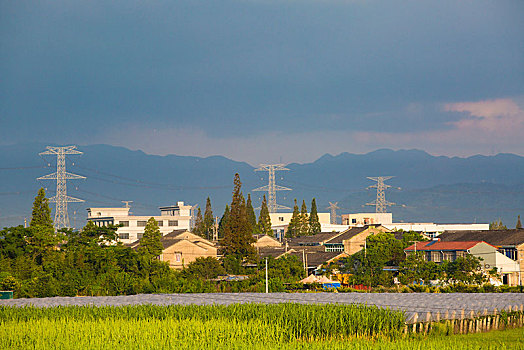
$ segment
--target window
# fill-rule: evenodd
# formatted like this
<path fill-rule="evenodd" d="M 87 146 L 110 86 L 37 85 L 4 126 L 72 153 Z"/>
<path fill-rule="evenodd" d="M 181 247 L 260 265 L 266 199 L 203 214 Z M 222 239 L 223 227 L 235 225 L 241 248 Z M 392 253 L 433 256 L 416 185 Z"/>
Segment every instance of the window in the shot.
<path fill-rule="evenodd" d="M 456 254 L 456 258 L 463 257 L 465 257 L 467 253 L 464 251 L 457 251 Z"/>
<path fill-rule="evenodd" d="M 437 251 L 433 251 L 432 253 L 431 251 L 431 261 L 436 262 L 442 262 L 442 259 L 441 252 Z"/>
<path fill-rule="evenodd" d="M 169 220 L 168 222 L 168 226 L 178 226 L 178 220 Z"/>
<path fill-rule="evenodd" d="M 158 220 L 157 222 L 159 227 L 163 227 L 163 220 Z"/>
<path fill-rule="evenodd" d="M 279 217 L 278 220 L 283 222 L 284 221 L 284 217 Z"/>
<path fill-rule="evenodd" d="M 139 239 L 139 240 L 143 238 L 144 233 L 137 233 L 137 239 Z"/>
<path fill-rule="evenodd" d="M 181 262 L 182 258 L 182 254 L 180 253 L 175 253 L 175 261 L 177 262 Z"/>
<path fill-rule="evenodd" d="M 443 260 L 450 261 L 454 261 L 454 253 L 452 252 L 444 252 L 444 255 Z"/>
<path fill-rule="evenodd" d="M 137 226 L 140 227 L 145 227 L 147 222 L 145 221 L 137 221 Z"/>
<path fill-rule="evenodd" d="M 355 218 L 352 219 L 352 224 L 356 224 L 357 223 L 357 219 Z"/>
<path fill-rule="evenodd" d="M 123 233 L 118 233 L 119 240 L 120 239 L 129 239 L 129 233 L 125 233 L 121 232 Z"/>
<path fill-rule="evenodd" d="M 119 221 L 119 225 L 120 224 L 124 227 L 129 227 L 129 221 Z"/>
<path fill-rule="evenodd" d="M 515 248 L 502 248 L 498 251 L 513 260 L 517 260 L 518 255 L 517 253 L 517 249 Z"/>

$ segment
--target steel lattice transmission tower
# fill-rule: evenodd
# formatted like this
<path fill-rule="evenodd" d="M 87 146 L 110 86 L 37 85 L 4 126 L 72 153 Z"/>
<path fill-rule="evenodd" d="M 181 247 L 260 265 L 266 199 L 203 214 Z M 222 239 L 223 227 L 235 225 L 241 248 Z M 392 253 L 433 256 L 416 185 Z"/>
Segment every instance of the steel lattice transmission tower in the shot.
<path fill-rule="evenodd" d="M 292 189 L 286 187 L 275 185 L 275 171 L 284 171 L 289 169 L 284 167 L 284 164 L 260 164 L 258 168 L 254 171 L 269 171 L 269 178 L 268 185 L 254 189 L 253 191 L 263 191 L 268 192 L 267 206 L 270 213 L 275 213 L 279 209 L 291 209 L 288 207 L 277 204 L 276 193 L 278 191 L 288 191 Z"/>
<path fill-rule="evenodd" d="M 333 202 L 335 203 L 329 202 L 330 205 L 327 208 L 331 210 L 330 219 L 330 223 L 333 224 L 337 224 L 337 209 L 340 209 L 340 207 L 338 207 L 338 202 Z"/>
<path fill-rule="evenodd" d="M 368 189 L 373 188 L 377 188 L 377 193 L 376 200 L 370 203 L 366 203 L 366 205 L 371 205 L 376 207 L 376 213 L 385 213 L 388 206 L 395 205 L 395 203 L 386 201 L 385 194 L 385 190 L 391 186 L 384 183 L 384 181 L 389 180 L 395 176 L 383 176 L 381 177 L 366 177 L 369 179 L 377 182 L 377 184 L 368 187 Z"/>
<path fill-rule="evenodd" d="M 77 150 L 76 151 L 76 146 L 69 146 L 59 147 L 47 146 L 45 151 L 40 153 L 40 155 L 57 155 L 57 172 L 37 178 L 39 180 L 57 180 L 56 195 L 49 199 L 50 202 L 55 202 L 56 204 L 54 223 L 55 229 L 61 229 L 59 228 L 69 227 L 69 220 L 67 207 L 67 203 L 72 202 L 84 202 L 84 200 L 68 196 L 67 195 L 67 188 L 66 184 L 67 180 L 76 179 L 84 179 L 86 177 L 66 172 L 65 155 L 78 155 L 83 153 Z"/>

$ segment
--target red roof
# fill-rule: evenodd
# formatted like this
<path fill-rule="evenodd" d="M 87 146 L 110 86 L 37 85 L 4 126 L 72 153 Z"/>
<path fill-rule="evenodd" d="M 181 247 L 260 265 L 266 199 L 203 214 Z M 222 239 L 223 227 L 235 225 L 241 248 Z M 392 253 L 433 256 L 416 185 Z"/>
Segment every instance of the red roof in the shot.
<path fill-rule="evenodd" d="M 420 242 L 416 243 L 416 250 L 425 251 L 430 251 L 437 250 L 435 251 L 450 250 L 466 250 L 470 249 L 480 243 L 487 243 L 483 241 L 452 241 L 454 242 L 448 241 L 429 241 L 427 242 Z M 405 249 L 405 251 L 415 251 L 415 244 L 414 244 Z"/>

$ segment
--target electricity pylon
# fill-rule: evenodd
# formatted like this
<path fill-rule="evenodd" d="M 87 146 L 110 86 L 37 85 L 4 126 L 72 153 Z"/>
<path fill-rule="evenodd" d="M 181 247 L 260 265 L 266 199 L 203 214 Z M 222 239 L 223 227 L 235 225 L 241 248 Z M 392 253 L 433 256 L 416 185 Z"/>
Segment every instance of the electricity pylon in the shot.
<path fill-rule="evenodd" d="M 366 205 L 376 206 L 376 213 L 385 213 L 388 206 L 396 205 L 395 203 L 386 201 L 385 194 L 385 190 L 391 186 L 384 183 L 385 181 L 394 177 L 395 176 L 383 176 L 381 177 L 366 177 L 369 179 L 377 182 L 377 184 L 368 187 L 367 189 L 373 188 L 377 188 L 377 193 L 376 200 L 370 203 L 366 203 Z"/>
<path fill-rule="evenodd" d="M 338 202 L 333 202 L 335 203 L 329 202 L 330 205 L 327 208 L 331 210 L 330 219 L 330 223 L 333 224 L 337 224 L 337 214 L 336 210 L 341 208 L 339 207 L 338 206 Z"/>
<path fill-rule="evenodd" d="M 67 195 L 67 188 L 66 181 L 73 179 L 84 179 L 86 177 L 66 172 L 65 156 L 82 154 L 82 152 L 76 150 L 76 146 L 69 146 L 59 147 L 47 146 L 45 151 L 40 153 L 40 155 L 57 155 L 57 172 L 37 178 L 37 180 L 57 180 L 56 195 L 50 198 L 49 201 L 56 203 L 54 223 L 55 230 L 66 227 L 70 227 L 69 222 L 67 203 L 72 202 L 84 202 L 84 200 L 68 196 Z"/>
<path fill-rule="evenodd" d="M 275 185 L 275 171 L 279 171 L 290 170 L 284 167 L 284 164 L 260 164 L 258 168 L 254 171 L 269 171 L 269 176 L 268 185 L 254 189 L 252 191 L 263 191 L 268 192 L 268 196 L 267 203 L 269 213 L 275 213 L 279 209 L 291 209 L 288 207 L 277 204 L 276 195 L 276 191 L 287 191 L 292 189 L 286 187 Z"/>

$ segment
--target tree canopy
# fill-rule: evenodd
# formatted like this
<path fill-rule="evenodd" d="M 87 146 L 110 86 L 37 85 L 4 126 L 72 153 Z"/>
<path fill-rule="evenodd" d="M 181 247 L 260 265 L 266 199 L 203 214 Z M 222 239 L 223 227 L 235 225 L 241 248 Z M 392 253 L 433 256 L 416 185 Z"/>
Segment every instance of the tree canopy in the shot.
<path fill-rule="evenodd" d="M 311 206 L 311 210 L 309 218 L 309 226 L 310 234 L 312 235 L 317 234 L 321 232 L 321 226 L 319 221 L 316 202 L 315 198 L 313 198 L 312 201 Z"/>
<path fill-rule="evenodd" d="M 51 210 L 49 206 L 49 201 L 46 197 L 44 188 L 40 188 L 36 197 L 33 204 L 32 213 L 32 217 L 30 222 L 30 226 L 42 226 L 53 227 L 53 222 L 51 218 Z"/>
<path fill-rule="evenodd" d="M 263 198 L 258 222 L 258 232 L 265 235 L 274 236 L 274 232 L 271 228 L 271 221 L 268 209 L 267 204 L 266 196 L 264 194 Z"/>
<path fill-rule="evenodd" d="M 140 240 L 138 249 L 140 253 L 151 258 L 151 259 L 159 257 L 162 254 L 163 248 L 161 241 L 162 236 L 157 222 L 152 216 L 147 222 L 145 227 L 143 236 Z"/>
<path fill-rule="evenodd" d="M 205 210 L 204 214 L 203 223 L 205 238 L 210 239 L 212 239 L 214 230 L 215 222 L 211 205 L 211 202 L 209 197 L 207 197 Z"/>
<path fill-rule="evenodd" d="M 255 250 L 252 244 L 255 240 L 252 234 L 252 230 L 248 216 L 246 203 L 241 191 L 241 182 L 238 173 L 234 176 L 234 187 L 232 200 L 230 208 L 229 217 L 224 228 L 224 236 L 221 244 L 225 254 L 237 256 L 243 258 L 247 258 L 252 259 L 255 255 Z"/>

